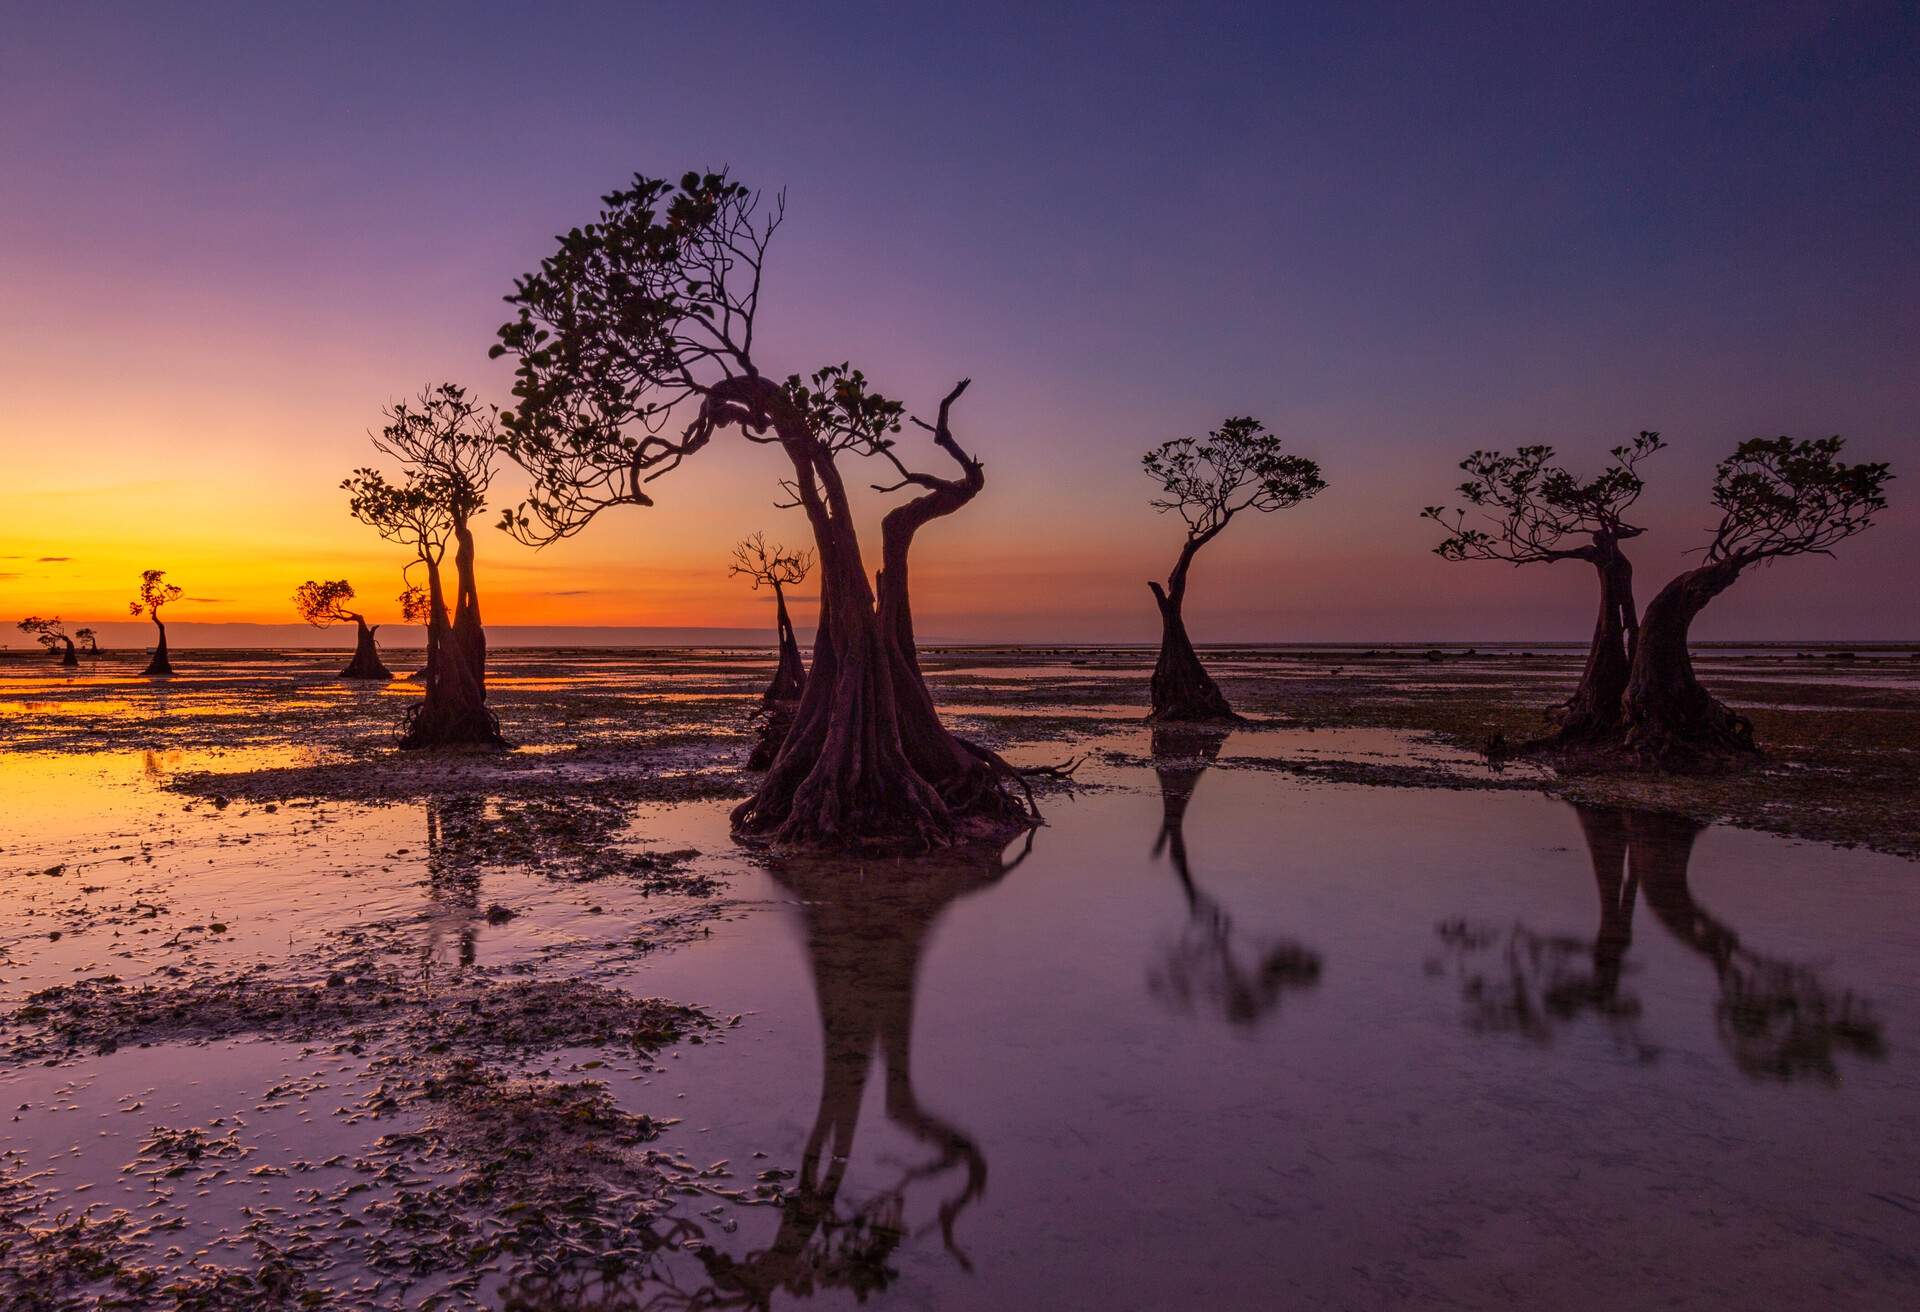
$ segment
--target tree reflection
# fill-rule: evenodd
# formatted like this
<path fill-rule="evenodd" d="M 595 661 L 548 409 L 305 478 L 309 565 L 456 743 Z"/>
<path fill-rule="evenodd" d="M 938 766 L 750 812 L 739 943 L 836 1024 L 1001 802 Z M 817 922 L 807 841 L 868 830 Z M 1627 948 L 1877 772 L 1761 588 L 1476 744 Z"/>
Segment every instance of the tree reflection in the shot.
<path fill-rule="evenodd" d="M 1322 967 L 1321 955 L 1291 940 L 1253 944 L 1237 940 L 1232 918 L 1223 905 L 1194 881 L 1185 836 L 1185 816 L 1199 779 L 1218 756 L 1230 731 L 1190 726 L 1164 726 L 1152 730 L 1152 750 L 1163 803 L 1163 819 L 1153 852 L 1169 858 L 1187 903 L 1188 923 L 1148 974 L 1150 993 L 1181 1012 L 1215 1011 L 1232 1024 L 1251 1027 L 1275 1012 L 1286 992 L 1317 985 Z"/>
<path fill-rule="evenodd" d="M 985 1192 L 987 1160 L 972 1136 L 923 1104 L 913 1082 L 911 1042 L 918 974 L 936 922 L 955 901 L 992 886 L 1026 857 L 1034 840 L 1030 831 L 1016 857 L 951 854 L 853 870 L 843 861 L 785 861 L 774 869 L 774 877 L 800 900 L 821 1025 L 823 1072 L 819 1106 L 777 1232 L 768 1246 L 737 1257 L 706 1247 L 699 1251 L 712 1286 L 686 1296 L 683 1306 L 766 1308 L 780 1291 L 800 1298 L 835 1288 L 863 1298 L 892 1282 L 891 1254 L 908 1235 L 904 1217 L 908 1190 L 919 1183 L 947 1178 L 935 1221 L 946 1249 L 963 1268 L 972 1267 L 956 1236 L 956 1221 Z M 863 1099 L 877 1059 L 883 1077 L 886 1118 L 931 1150 L 929 1157 L 862 1201 L 841 1198 Z"/>
<path fill-rule="evenodd" d="M 477 796 L 430 797 L 426 800 L 426 864 L 429 905 L 426 942 L 422 954 L 429 968 L 441 962 L 451 944 L 458 969 L 475 965 L 479 906 L 481 851 L 485 822 L 485 799 Z"/>
<path fill-rule="evenodd" d="M 1755 1079 L 1836 1081 L 1839 1053 L 1877 1059 L 1885 1052 L 1881 1026 L 1871 1003 L 1848 990 L 1833 991 L 1814 967 L 1754 951 L 1728 926 L 1697 903 L 1689 883 L 1693 846 L 1705 824 L 1677 815 L 1574 803 L 1586 842 L 1599 895 L 1599 925 L 1591 944 L 1568 936 L 1548 936 L 1518 924 L 1504 934 L 1456 920 L 1439 926 L 1440 936 L 1458 956 L 1470 1026 L 1549 1041 L 1557 1027 L 1591 1013 L 1619 1026 L 1646 1059 L 1658 1054 L 1632 1033 L 1642 1005 L 1620 989 L 1636 903 L 1643 900 L 1665 930 L 1712 965 L 1718 987 L 1715 1011 L 1718 1032 L 1738 1070 Z M 1503 952 L 1497 969 L 1483 968 L 1477 958 L 1498 948 Z"/>

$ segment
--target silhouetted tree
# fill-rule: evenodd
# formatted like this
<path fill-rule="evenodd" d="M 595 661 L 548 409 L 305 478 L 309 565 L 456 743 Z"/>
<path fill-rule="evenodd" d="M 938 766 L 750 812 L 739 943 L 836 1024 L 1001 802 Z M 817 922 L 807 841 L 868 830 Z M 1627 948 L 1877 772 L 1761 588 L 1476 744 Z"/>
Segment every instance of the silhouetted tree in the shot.
<path fill-rule="evenodd" d="M 728 574 L 749 577 L 757 591 L 763 585 L 771 588 L 775 599 L 778 657 L 775 675 L 762 697 L 763 707 L 784 701 L 797 701 L 805 690 L 806 672 L 786 603 L 783 589 L 803 583 L 813 565 L 813 554 L 806 551 L 791 551 L 780 545 L 768 546 L 763 532 L 757 532 L 736 545 Z"/>
<path fill-rule="evenodd" d="M 1784 437 L 1744 441 L 1717 469 L 1712 498 L 1722 515 L 1702 564 L 1675 577 L 1651 600 L 1641 619 L 1639 640 L 1622 704 L 1627 748 L 1645 762 L 1665 767 L 1683 767 L 1755 751 L 1750 723 L 1715 699 L 1697 681 L 1689 654 L 1689 630 L 1694 618 L 1747 569 L 1782 557 L 1829 552 L 1840 542 L 1868 528 L 1886 504 L 1883 488 L 1891 475 L 1885 463 L 1847 464 L 1839 459 L 1844 443 L 1841 437 L 1799 441 Z"/>
<path fill-rule="evenodd" d="M 144 613 L 155 625 L 159 636 L 151 659 L 142 676 L 170 676 L 174 672 L 170 663 L 166 627 L 160 616 L 161 609 L 181 597 L 185 591 L 180 587 L 164 581 L 165 570 L 147 570 L 143 572 L 138 597 L 129 604 L 129 613 L 136 618 Z"/>
<path fill-rule="evenodd" d="M 17 629 L 30 634 L 51 654 L 60 653 L 60 663 L 66 667 L 77 667 L 78 663 L 75 640 L 66 633 L 60 617 L 56 616 L 50 618 L 28 617 L 18 622 Z M 91 630 L 80 630 L 90 636 Z"/>
<path fill-rule="evenodd" d="M 984 480 L 940 424 L 935 442 L 962 464 L 963 478 L 949 482 L 902 469 L 902 483 L 927 488 L 898 526 L 876 585 L 868 580 L 838 459 L 844 453 L 892 456 L 903 407 L 870 391 L 861 373 L 842 365 L 778 383 L 762 374 L 753 352 L 762 267 L 782 206 L 762 217 L 756 196 L 722 174 L 687 174 L 678 185 L 643 177 L 606 197 L 598 220 L 561 236 L 558 249 L 507 298 L 519 309 L 494 352 L 515 354 L 517 408 L 502 415 L 510 454 L 534 476 L 534 490 L 502 526 L 536 544 L 576 533 L 609 505 L 651 505 L 645 486 L 728 427 L 781 448 L 793 467 L 789 491 L 813 529 L 822 594 L 814 663 L 792 727 L 756 794 L 733 813 L 737 832 L 792 842 L 926 846 L 1007 833 L 1035 819 L 1015 789 L 1019 778 L 999 757 L 949 734 L 935 713 L 912 647 L 904 552 L 919 522 L 963 505 Z"/>
<path fill-rule="evenodd" d="M 1237 937 L 1233 919 L 1222 903 L 1195 882 L 1184 832 L 1187 810 L 1197 783 L 1221 751 L 1228 733 L 1189 726 L 1157 726 L 1152 732 L 1152 751 L 1163 804 L 1163 818 L 1153 855 L 1168 855 L 1188 907 L 1188 927 L 1148 979 L 1152 991 L 1185 1012 L 1204 1002 L 1231 1024 L 1253 1026 L 1272 1014 L 1288 991 L 1317 986 L 1323 962 L 1318 952 L 1289 940 L 1252 946 Z"/>
<path fill-rule="evenodd" d="M 350 621 L 356 625 L 356 648 L 353 658 L 341 672 L 343 678 L 386 680 L 394 677 L 380 659 L 375 640 L 376 626 L 369 625 L 363 614 L 347 609 L 346 604 L 354 598 L 356 592 L 346 579 L 327 581 L 307 581 L 300 585 L 293 597 L 296 610 L 306 622 L 322 629 L 336 623 Z"/>
<path fill-rule="evenodd" d="M 100 653 L 96 631 L 90 627 L 83 627 L 75 630 L 74 637 L 81 651 L 91 656 L 97 657 Z"/>
<path fill-rule="evenodd" d="M 1569 700 L 1558 709 L 1555 744 L 1574 745 L 1617 740 L 1621 727 L 1621 703 L 1637 642 L 1638 620 L 1632 586 L 1632 566 L 1619 545 L 1644 531 L 1624 518 L 1643 490 L 1638 463 L 1665 446 L 1657 432 L 1642 432 L 1633 443 L 1612 448 L 1613 465 L 1585 481 L 1554 463 L 1554 448 L 1544 445 L 1522 447 L 1510 455 L 1497 451 L 1474 451 L 1459 467 L 1470 476 L 1457 491 L 1483 513 L 1490 529 L 1468 526 L 1466 510 L 1429 506 L 1422 513 L 1449 533 L 1434 551 L 1447 560 L 1500 560 L 1515 565 L 1574 560 L 1594 566 L 1600 583 L 1600 611 L 1581 678 Z"/>
<path fill-rule="evenodd" d="M 1151 683 L 1151 719 L 1161 721 L 1229 720 L 1238 718 L 1199 660 L 1184 626 L 1183 607 L 1191 564 L 1199 549 L 1218 536 L 1241 511 L 1274 512 L 1316 496 L 1326 485 L 1314 460 L 1283 452 L 1281 439 L 1254 418 L 1236 416 L 1202 438 L 1179 438 L 1165 443 L 1144 455 L 1143 466 L 1163 491 L 1150 503 L 1157 512 L 1177 511 L 1187 525 L 1186 540 L 1166 583 L 1148 581 L 1162 617 L 1163 639 Z"/>
<path fill-rule="evenodd" d="M 428 577 L 428 643 L 424 699 L 410 711 L 400 745 L 407 749 L 456 745 L 505 745 L 496 718 L 486 705 L 485 672 L 486 645 L 477 594 L 472 517 L 484 510 L 498 438 L 492 416 L 455 384 L 444 384 L 424 390 L 414 403 L 399 402 L 385 410 L 388 422 L 374 439 L 376 449 L 400 462 L 406 471 L 398 485 L 371 468 L 360 469 L 346 483 L 355 516 L 377 527 L 384 536 L 413 545 Z M 448 542 L 452 542 L 456 577 L 450 619 L 440 569 Z"/>

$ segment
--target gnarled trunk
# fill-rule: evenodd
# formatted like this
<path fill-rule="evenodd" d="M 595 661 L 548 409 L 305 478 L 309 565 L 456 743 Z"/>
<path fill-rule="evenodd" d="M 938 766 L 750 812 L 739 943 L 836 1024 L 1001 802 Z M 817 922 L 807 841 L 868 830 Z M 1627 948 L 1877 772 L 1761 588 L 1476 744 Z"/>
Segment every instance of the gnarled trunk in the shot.
<path fill-rule="evenodd" d="M 1727 708 L 1702 687 L 1695 676 L 1689 652 L 1689 627 L 1700 611 L 1736 580 L 1747 562 L 1736 559 L 1719 561 L 1684 572 L 1667 584 L 1648 606 L 1641 619 L 1638 642 L 1622 704 L 1626 748 L 1645 762 L 1667 769 L 1695 767 L 1755 753 L 1750 722 Z"/>
<path fill-rule="evenodd" d="M 477 594 L 474 584 L 472 539 L 463 526 L 455 529 L 460 541 L 456 556 L 456 612 L 449 624 L 438 564 L 428 561 L 430 615 L 425 697 L 408 714 L 400 746 L 404 749 L 470 745 L 506 747 L 497 719 L 486 705 L 484 682 L 484 636 L 479 629 Z M 471 644 L 480 643 L 477 653 Z"/>
<path fill-rule="evenodd" d="M 64 652 L 60 659 L 62 667 L 77 667 L 79 663 L 75 643 L 71 638 L 62 636 L 61 640 L 64 644 Z"/>
<path fill-rule="evenodd" d="M 815 535 L 823 597 L 813 665 L 791 726 L 756 795 L 735 809 L 732 824 L 741 835 L 806 845 L 932 848 L 975 839 L 1002 838 L 1034 822 L 1030 812 L 1010 791 L 1012 772 L 997 758 L 962 743 L 941 724 L 909 646 L 901 645 L 906 577 L 883 581 L 887 603 L 877 600 L 865 570 L 846 494 L 831 454 L 779 387 L 766 379 L 742 377 L 715 387 L 708 404 L 717 421 L 772 429 L 794 466 L 796 488 Z"/>
<path fill-rule="evenodd" d="M 340 677 L 346 678 L 372 680 L 390 680 L 393 676 L 380 660 L 375 639 L 376 626 L 369 626 L 362 615 L 352 614 L 357 630 L 355 653 L 351 661 L 341 672 Z"/>
<path fill-rule="evenodd" d="M 1151 709 L 1148 720 L 1164 722 L 1240 721 L 1221 691 L 1204 668 L 1188 636 L 1182 615 L 1183 589 L 1170 593 L 1157 582 L 1148 582 L 1163 620 L 1162 644 L 1151 679 Z"/>
<path fill-rule="evenodd" d="M 1241 721 L 1202 665 L 1185 629 L 1182 608 L 1192 562 L 1199 549 L 1226 527 L 1224 518 L 1214 528 L 1188 538 L 1164 588 L 1157 580 L 1148 583 L 1162 618 L 1163 632 L 1161 647 L 1151 681 L 1150 721 L 1173 722 Z"/>
<path fill-rule="evenodd" d="M 148 666 L 143 670 L 143 677 L 154 677 L 171 676 L 174 672 L 170 663 L 166 629 L 164 624 L 156 615 L 152 617 L 158 631 L 157 642 Z"/>
<path fill-rule="evenodd" d="M 1631 564 L 1615 545 L 1601 542 L 1589 559 L 1594 563 L 1600 582 L 1600 610 L 1579 685 L 1557 715 L 1557 729 L 1550 742 L 1558 746 L 1594 745 L 1619 742 L 1623 725 L 1622 703 L 1638 641 L 1638 621 L 1633 593 Z"/>

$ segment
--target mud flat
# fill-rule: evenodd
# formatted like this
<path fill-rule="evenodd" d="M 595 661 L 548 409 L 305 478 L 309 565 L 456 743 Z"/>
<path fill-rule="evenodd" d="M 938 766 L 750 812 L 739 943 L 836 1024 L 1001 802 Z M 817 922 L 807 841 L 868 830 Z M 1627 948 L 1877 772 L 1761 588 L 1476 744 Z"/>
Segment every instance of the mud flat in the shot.
<path fill-rule="evenodd" d="M 904 860 L 780 857 L 733 844 L 726 811 L 750 791 L 748 710 L 771 668 L 767 652 L 499 652 L 492 698 L 515 752 L 398 757 L 391 734 L 413 685 L 342 685 L 335 654 L 180 653 L 180 677 L 158 687 L 113 656 L 68 677 L 39 660 L 0 660 L 0 1307 L 1112 1307 L 1121 1305 L 1907 1306 L 1920 1298 L 1920 1025 L 1916 666 L 1904 650 L 1707 652 L 1702 673 L 1773 749 L 1752 772 L 1654 783 L 1487 759 L 1488 738 L 1523 739 L 1575 673 L 1576 652 L 1261 650 L 1212 655 L 1224 691 L 1255 723 L 1228 733 L 1151 730 L 1141 723 L 1149 652 L 929 652 L 934 692 L 968 731 L 1026 764 L 1081 759 L 1077 788 L 1042 793 L 1048 825 L 1009 848 Z"/>

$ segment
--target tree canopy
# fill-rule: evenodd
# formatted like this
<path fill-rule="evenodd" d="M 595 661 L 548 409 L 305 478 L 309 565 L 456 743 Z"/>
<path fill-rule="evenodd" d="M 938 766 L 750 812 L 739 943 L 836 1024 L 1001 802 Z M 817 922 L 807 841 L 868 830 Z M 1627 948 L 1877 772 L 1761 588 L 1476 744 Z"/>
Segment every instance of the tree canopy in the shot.
<path fill-rule="evenodd" d="M 1184 437 L 1165 442 L 1143 456 L 1144 471 L 1161 486 L 1161 494 L 1149 502 L 1157 512 L 1177 512 L 1187 524 L 1189 540 L 1201 544 L 1217 535 L 1241 510 L 1270 512 L 1292 507 L 1320 493 L 1327 485 L 1315 460 L 1284 452 L 1282 439 L 1269 431 L 1259 420 L 1245 416 L 1230 418 L 1202 438 Z"/>
<path fill-rule="evenodd" d="M 728 576 L 744 576 L 750 579 L 757 591 L 763 585 L 780 587 L 797 585 L 805 580 L 814 562 L 814 554 L 811 550 L 789 549 L 781 545 L 767 543 L 764 532 L 756 532 L 735 546 Z"/>
<path fill-rule="evenodd" d="M 1798 441 L 1784 436 L 1743 441 L 1717 468 L 1711 500 L 1722 514 L 1706 553 L 1707 562 L 1732 561 L 1751 563 L 1784 556 L 1829 552 L 1834 545 L 1872 526 L 1874 515 L 1886 508 L 1885 485 L 1892 477 L 1888 463 L 1846 463 L 1839 459 L 1845 440 L 1839 436 Z"/>
<path fill-rule="evenodd" d="M 1638 465 L 1666 446 L 1658 432 L 1642 431 L 1632 443 L 1611 448 L 1612 464 L 1586 480 L 1554 462 L 1556 450 L 1547 444 L 1522 447 L 1510 454 L 1495 450 L 1475 450 L 1459 467 L 1469 476 L 1457 489 L 1462 498 L 1482 512 L 1489 529 L 1468 525 L 1466 509 L 1427 506 L 1421 514 L 1444 528 L 1449 535 L 1433 550 L 1447 560 L 1499 560 L 1521 565 L 1583 556 L 1582 547 L 1566 548 L 1568 540 L 1603 534 L 1617 540 L 1638 536 L 1643 530 L 1624 518 L 1645 488 Z"/>
<path fill-rule="evenodd" d="M 292 599 L 297 613 L 310 625 L 323 628 L 338 623 L 358 620 L 359 616 L 345 607 L 355 597 L 355 590 L 346 579 L 327 581 L 309 580 L 300 584 Z"/>
<path fill-rule="evenodd" d="M 129 613 L 136 617 L 144 615 L 157 621 L 160 609 L 184 596 L 184 589 L 174 584 L 166 582 L 164 578 L 166 571 L 155 569 L 144 570 L 137 598 L 129 603 Z"/>

